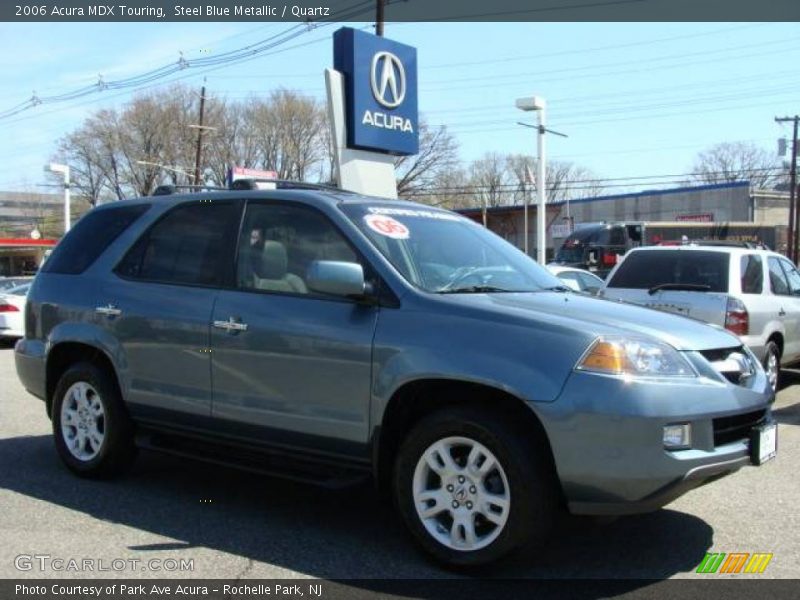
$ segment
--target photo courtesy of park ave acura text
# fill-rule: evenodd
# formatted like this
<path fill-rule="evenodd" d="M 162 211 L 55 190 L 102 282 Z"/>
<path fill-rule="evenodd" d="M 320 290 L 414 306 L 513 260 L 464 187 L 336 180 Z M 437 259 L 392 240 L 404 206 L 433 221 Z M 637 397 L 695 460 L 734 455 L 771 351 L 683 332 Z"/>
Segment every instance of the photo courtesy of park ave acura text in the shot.
<path fill-rule="evenodd" d="M 0 394 L 0 600 L 268 599 L 600 598 L 796 598 L 800 576 L 800 180 L 800 5 L 796 1 L 690 0 L 296 0 L 291 3 L 153 0 L 126 4 L 24 1 L 0 9 Z"/>

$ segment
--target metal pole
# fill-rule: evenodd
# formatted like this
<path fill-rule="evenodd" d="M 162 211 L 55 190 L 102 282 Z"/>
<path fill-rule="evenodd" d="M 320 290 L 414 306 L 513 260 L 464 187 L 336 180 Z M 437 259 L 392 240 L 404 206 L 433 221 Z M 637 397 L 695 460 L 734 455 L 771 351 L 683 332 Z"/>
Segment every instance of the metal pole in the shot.
<path fill-rule="evenodd" d="M 376 36 L 384 36 L 384 0 L 376 0 Z"/>
<path fill-rule="evenodd" d="M 779 123 L 793 121 L 792 159 L 791 159 L 790 182 L 789 221 L 787 235 L 787 248 L 786 253 L 788 258 L 797 264 L 798 256 L 798 229 L 797 184 L 796 180 L 797 158 L 798 121 L 800 121 L 800 116 L 796 115 L 793 117 L 774 118 Z"/>
<path fill-rule="evenodd" d="M 545 212 L 546 196 L 546 164 L 545 131 L 546 123 L 545 106 L 544 102 L 538 112 L 538 119 L 539 125 L 537 142 L 537 175 L 536 179 L 537 197 L 537 260 L 541 265 L 545 265 L 547 260 L 546 253 L 546 216 Z"/>
<path fill-rule="evenodd" d="M 64 219 L 65 225 L 64 232 L 65 234 L 71 229 L 71 207 L 70 184 L 70 171 L 68 166 L 64 172 L 64 195 L 65 199 L 64 212 Z"/>
<path fill-rule="evenodd" d="M 790 216 L 792 223 L 790 230 L 794 234 L 792 238 L 790 253 L 791 260 L 796 264 L 798 260 L 798 229 L 798 206 L 796 173 L 797 167 L 797 149 L 798 127 L 798 116 L 794 116 L 793 133 L 792 156 L 790 179 Z"/>
<path fill-rule="evenodd" d="M 529 205 L 529 194 L 525 180 L 528 176 L 528 168 L 526 164 L 526 171 L 523 177 L 523 184 L 524 206 L 523 216 L 524 226 L 524 253 L 529 256 Z"/>
<path fill-rule="evenodd" d="M 200 171 L 202 148 L 202 138 L 203 134 L 205 95 L 206 89 L 204 85 L 201 90 L 199 113 L 199 122 L 195 164 L 194 177 L 194 181 L 195 185 L 200 185 Z"/>

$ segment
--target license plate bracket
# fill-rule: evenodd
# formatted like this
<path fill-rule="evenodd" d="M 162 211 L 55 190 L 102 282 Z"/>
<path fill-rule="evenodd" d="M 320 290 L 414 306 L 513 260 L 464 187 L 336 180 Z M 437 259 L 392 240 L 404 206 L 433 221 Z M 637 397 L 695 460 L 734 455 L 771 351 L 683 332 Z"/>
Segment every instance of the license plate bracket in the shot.
<path fill-rule="evenodd" d="M 774 458 L 777 454 L 777 423 L 768 423 L 752 428 L 750 437 L 751 462 L 755 465 L 761 465 Z"/>

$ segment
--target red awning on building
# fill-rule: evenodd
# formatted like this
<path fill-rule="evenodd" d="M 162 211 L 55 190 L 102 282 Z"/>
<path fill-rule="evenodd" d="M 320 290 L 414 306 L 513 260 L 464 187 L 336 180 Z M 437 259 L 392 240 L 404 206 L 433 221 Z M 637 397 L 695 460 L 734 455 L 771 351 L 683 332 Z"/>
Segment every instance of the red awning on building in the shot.
<path fill-rule="evenodd" d="M 38 240 L 30 238 L 0 238 L 0 248 L 9 248 L 32 247 L 38 248 L 41 247 L 52 247 L 56 245 L 59 240 L 53 239 L 38 239 Z"/>

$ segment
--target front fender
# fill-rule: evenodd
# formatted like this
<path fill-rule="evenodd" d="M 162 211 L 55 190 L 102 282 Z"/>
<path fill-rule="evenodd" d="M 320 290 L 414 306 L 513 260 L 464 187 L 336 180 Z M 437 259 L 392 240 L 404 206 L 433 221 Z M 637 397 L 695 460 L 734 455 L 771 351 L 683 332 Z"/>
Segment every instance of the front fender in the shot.
<path fill-rule="evenodd" d="M 387 406 L 396 391 L 412 381 L 427 379 L 450 380 L 480 384 L 506 392 L 527 402 L 553 402 L 559 395 L 575 364 L 594 338 L 590 332 L 580 333 L 561 327 L 536 328 L 514 321 L 497 322 L 465 315 L 443 315 L 439 313 L 415 312 L 412 316 L 402 311 L 383 310 L 380 317 L 374 344 L 371 419 L 372 424 L 380 424 Z"/>

